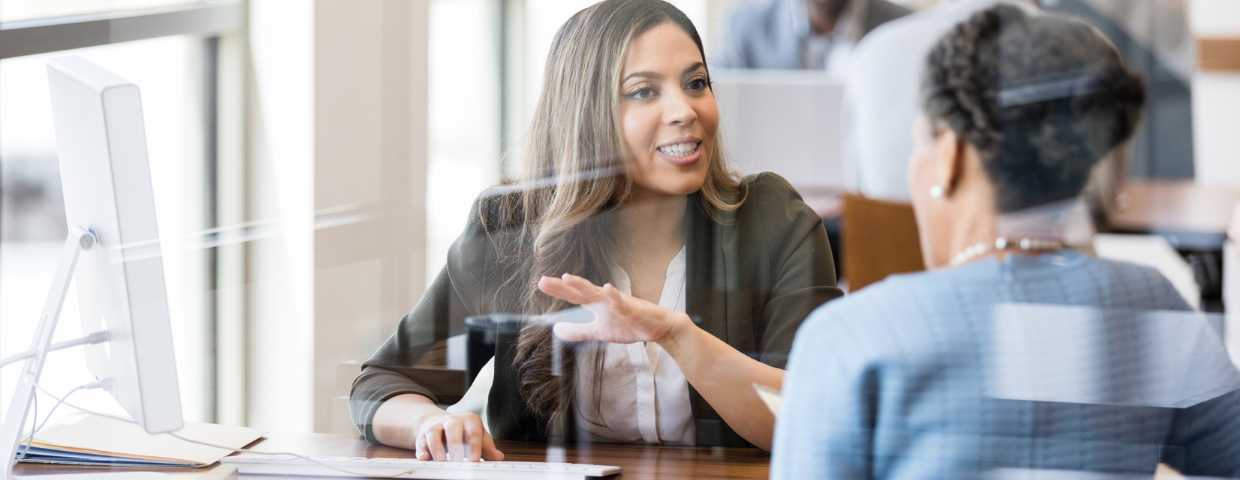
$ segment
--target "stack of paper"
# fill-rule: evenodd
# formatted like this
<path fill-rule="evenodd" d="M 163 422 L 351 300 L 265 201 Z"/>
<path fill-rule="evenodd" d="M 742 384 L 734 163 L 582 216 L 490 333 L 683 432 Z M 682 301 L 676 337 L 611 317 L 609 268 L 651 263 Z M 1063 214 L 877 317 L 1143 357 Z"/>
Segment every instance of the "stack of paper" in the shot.
<path fill-rule="evenodd" d="M 267 433 L 258 429 L 186 422 L 183 428 L 176 432 L 180 437 L 229 448 L 215 448 L 184 441 L 167 434 L 149 434 L 140 426 L 110 418 L 84 413 L 78 413 L 36 434 L 22 462 L 92 465 L 149 467 L 201 467 L 213 464 L 236 449 L 245 447 Z M 19 455 L 25 448 L 24 444 L 18 449 Z"/>

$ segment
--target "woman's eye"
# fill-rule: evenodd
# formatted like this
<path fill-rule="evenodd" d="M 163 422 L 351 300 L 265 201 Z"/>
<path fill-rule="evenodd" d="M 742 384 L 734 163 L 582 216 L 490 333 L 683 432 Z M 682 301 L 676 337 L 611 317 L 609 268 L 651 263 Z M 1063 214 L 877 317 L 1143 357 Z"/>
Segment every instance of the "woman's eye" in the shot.
<path fill-rule="evenodd" d="M 654 89 L 647 87 L 639 89 L 629 94 L 628 93 L 628 97 L 638 100 L 642 100 L 647 99 L 652 97 L 655 93 Z"/>
<path fill-rule="evenodd" d="M 709 85 L 707 81 L 703 78 L 696 78 L 688 83 L 686 86 L 687 89 L 691 91 L 698 91 L 705 90 Z"/>

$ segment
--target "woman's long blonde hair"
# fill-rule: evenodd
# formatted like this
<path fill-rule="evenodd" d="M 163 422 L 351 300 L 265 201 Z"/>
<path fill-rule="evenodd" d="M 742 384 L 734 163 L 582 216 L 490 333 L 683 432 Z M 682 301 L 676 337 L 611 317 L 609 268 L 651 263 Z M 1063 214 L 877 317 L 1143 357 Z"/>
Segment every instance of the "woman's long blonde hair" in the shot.
<path fill-rule="evenodd" d="M 610 271 L 618 251 L 606 213 L 624 201 L 631 185 L 625 164 L 626 154 L 619 115 L 620 78 L 627 49 L 639 35 L 667 21 L 676 24 L 692 38 L 705 60 L 701 39 L 687 15 L 663 0 L 605 0 L 574 14 L 557 32 L 545 68 L 543 87 L 524 150 L 523 189 L 520 194 L 506 196 L 499 217 L 520 225 L 524 245 L 511 260 L 521 264 L 512 280 L 526 314 L 539 315 L 566 309 L 573 305 L 541 293 L 536 285 L 541 277 L 575 273 L 597 284 L 611 282 Z M 575 383 L 572 366 L 575 358 L 572 348 L 562 349 L 562 375 L 554 375 L 552 363 L 553 350 L 550 328 L 533 325 L 521 333 L 513 366 L 519 374 L 520 392 L 531 411 L 547 419 L 553 431 L 564 424 L 560 413 L 569 411 Z M 728 169 L 716 131 L 698 207 L 714 219 L 716 212 L 736 210 L 743 201 L 743 179 Z M 601 367 L 602 358 L 598 355 L 595 368 Z"/>

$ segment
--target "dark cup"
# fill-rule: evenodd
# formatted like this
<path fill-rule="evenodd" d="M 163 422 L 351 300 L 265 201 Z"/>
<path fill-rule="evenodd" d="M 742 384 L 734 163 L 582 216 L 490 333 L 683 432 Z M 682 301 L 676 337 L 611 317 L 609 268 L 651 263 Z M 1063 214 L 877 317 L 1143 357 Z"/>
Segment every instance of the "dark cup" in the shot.
<path fill-rule="evenodd" d="M 467 381 L 472 384 L 482 368 L 495 354 L 497 338 L 502 337 L 510 338 L 516 336 L 532 317 L 526 315 L 512 314 L 489 314 L 467 317 L 464 322 L 467 327 L 466 350 Z"/>

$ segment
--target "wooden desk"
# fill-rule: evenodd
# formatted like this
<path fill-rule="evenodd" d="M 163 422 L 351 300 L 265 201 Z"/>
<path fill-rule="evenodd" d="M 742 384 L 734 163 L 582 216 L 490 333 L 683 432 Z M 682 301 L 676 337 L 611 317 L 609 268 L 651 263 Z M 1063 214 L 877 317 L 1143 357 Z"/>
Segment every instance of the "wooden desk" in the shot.
<path fill-rule="evenodd" d="M 1189 250 L 1221 250 L 1233 209 L 1240 200 L 1240 189 L 1232 189 L 1200 186 L 1190 181 L 1133 181 L 1128 182 L 1121 190 L 1115 211 L 1111 214 L 1110 225 L 1114 231 L 1126 233 L 1150 233 L 1165 236 L 1177 248 Z"/>
<path fill-rule="evenodd" d="M 756 449 L 627 445 L 593 445 L 586 447 L 572 447 L 565 449 L 564 462 L 620 466 L 624 473 L 614 478 L 623 480 L 692 478 L 765 479 L 769 477 L 769 453 Z M 413 456 L 411 451 L 382 446 L 371 445 L 359 438 L 344 435 L 273 433 L 250 448 L 271 452 L 291 452 L 314 456 L 356 456 L 390 458 L 407 458 Z M 496 446 L 507 455 L 505 460 L 547 462 L 547 445 L 538 443 L 499 441 Z M 191 471 L 165 469 L 160 471 L 175 473 L 175 480 L 219 480 L 237 478 L 230 466 L 217 465 L 211 468 Z M 15 474 L 36 476 L 41 474 L 134 471 L 125 469 L 89 469 L 21 464 L 15 470 Z"/>

